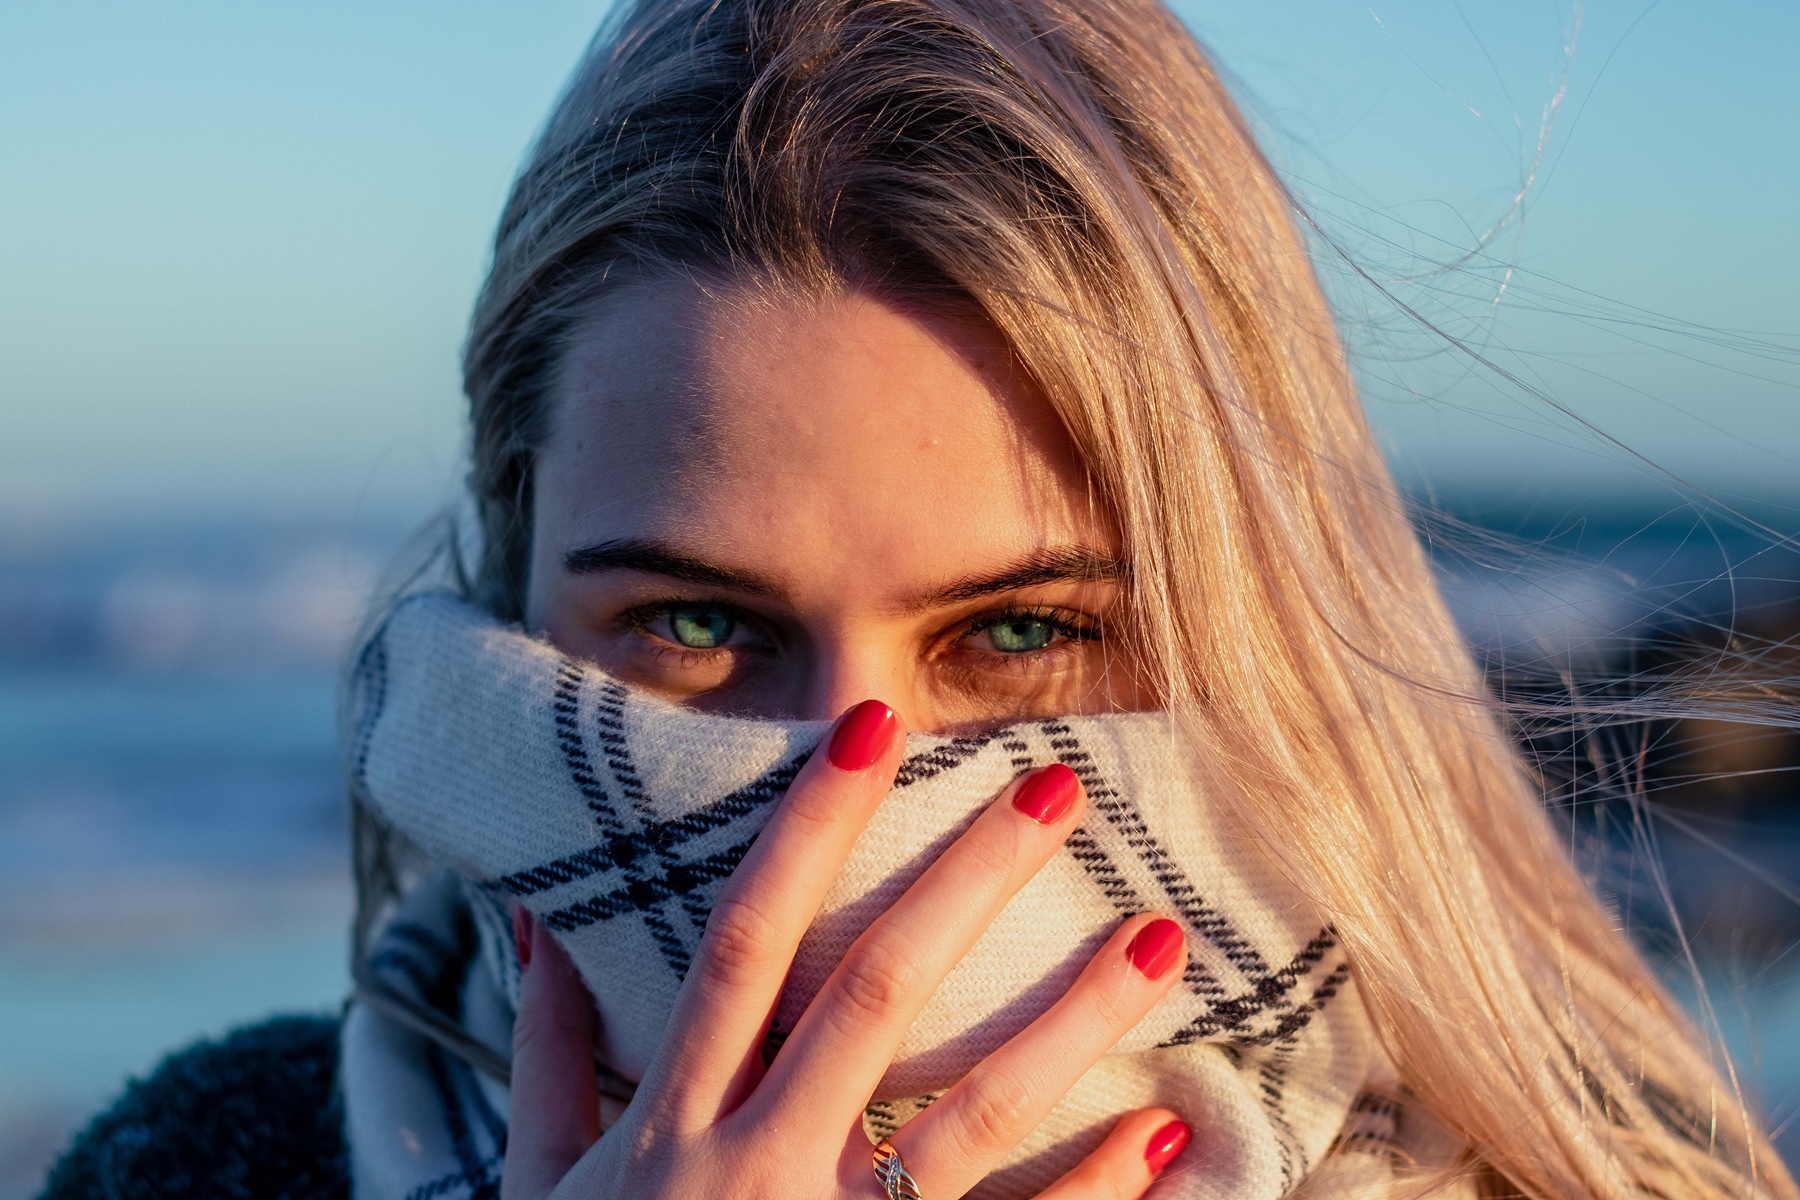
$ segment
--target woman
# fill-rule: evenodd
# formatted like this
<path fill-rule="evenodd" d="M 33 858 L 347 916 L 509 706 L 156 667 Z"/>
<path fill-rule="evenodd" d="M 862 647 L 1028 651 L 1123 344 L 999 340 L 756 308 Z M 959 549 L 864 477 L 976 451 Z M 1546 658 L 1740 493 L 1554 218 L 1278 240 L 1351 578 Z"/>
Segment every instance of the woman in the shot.
<path fill-rule="evenodd" d="M 576 73 L 512 192 L 466 353 L 480 541 L 461 590 L 491 616 L 533 629 L 568 658 L 443 607 L 394 605 L 356 659 L 349 755 L 367 916 L 401 906 L 361 965 L 340 1080 L 357 1191 L 507 1197 L 1141 1195 L 1795 1196 L 1762 1131 L 1559 848 L 1441 601 L 1364 421 L 1288 200 L 1192 38 L 1152 0 L 638 0 L 612 20 Z M 1135 844 L 1167 903 L 1083 933 L 973 1025 L 933 993 L 998 971 L 993 929 L 1061 928 L 1033 888 L 1142 808 Z M 669 848 L 692 809 L 626 828 L 619 807 L 760 754 L 745 810 L 768 826 L 699 866 Z M 912 783 L 1014 745 L 1015 777 L 979 816 L 934 826 L 875 874 L 907 885 L 841 890 L 877 837 L 905 841 Z M 1191 808 L 1159 814 L 1114 781 L 1142 767 L 1153 727 L 1170 757 L 1204 763 Z M 510 848 L 567 816 L 531 816 L 547 789 L 585 794 L 601 843 L 533 858 Z M 1236 903 L 1315 936 L 1289 970 L 1227 933 Z M 1203 984 L 1232 968 L 1252 978 L 1271 1027 L 1219 1015 Z M 504 674 L 556 692 L 542 727 L 511 728 Z M 1114 746 L 1044 764 L 1017 722 Z M 1107 1055 L 1184 1002 L 1201 1015 L 1127 1055 Z M 570 776 L 522 788 L 537 735 Z M 546 903 L 601 870 L 626 872 L 617 893 Z M 660 954 L 672 964 L 667 998 L 626 996 Z M 99 1151 L 93 1133 L 51 1187 L 72 1193 Z M 957 1070 L 914 1092 L 893 1079 L 927 1059 Z M 1111 1111 L 1066 1101 L 1109 1070 Z M 423 853 L 482 887 L 411 873 Z M 1310 1079 L 1311 1109 L 1269 1097 Z M 907 1039 L 939 1017 L 949 1033 L 923 1048 Z M 903 730 L 961 735 L 961 741 L 907 744 Z M 673 729 L 666 753 L 628 732 Z M 1314 967 L 1305 1005 L 1283 992 Z"/>

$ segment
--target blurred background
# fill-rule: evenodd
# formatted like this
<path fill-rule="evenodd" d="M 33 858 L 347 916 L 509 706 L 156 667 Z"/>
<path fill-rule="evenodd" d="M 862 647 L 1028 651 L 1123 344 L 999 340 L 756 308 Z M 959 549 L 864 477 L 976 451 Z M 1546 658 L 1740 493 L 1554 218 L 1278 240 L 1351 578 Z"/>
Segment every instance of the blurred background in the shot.
<path fill-rule="evenodd" d="M 0 1200 L 29 1196 L 78 1122 L 171 1048 L 272 1011 L 332 1010 L 344 996 L 349 887 L 332 715 L 334 658 L 378 571 L 409 531 L 456 496 L 463 452 L 456 354 L 511 170 L 606 6 L 603 1 L 9 3 L 0 9 L 0 752 Z M 1452 602 L 1499 688 L 1523 695 L 1585 671 L 1679 670 L 1733 652 L 1792 677 L 1800 619 L 1800 490 L 1800 237 L 1797 233 L 1800 7 L 1782 0 L 1461 0 L 1180 0 L 1176 7 L 1215 52 L 1306 211 L 1384 444 L 1423 516 Z M 1781 1130 L 1800 1109 L 1800 737 L 1732 722 L 1674 720 L 1615 733 L 1653 805 L 1638 805 L 1583 738 L 1523 726 L 1575 846 L 1634 934 L 1725 1037 Z M 1711 1000 L 1701 1006 L 1683 944 Z"/>

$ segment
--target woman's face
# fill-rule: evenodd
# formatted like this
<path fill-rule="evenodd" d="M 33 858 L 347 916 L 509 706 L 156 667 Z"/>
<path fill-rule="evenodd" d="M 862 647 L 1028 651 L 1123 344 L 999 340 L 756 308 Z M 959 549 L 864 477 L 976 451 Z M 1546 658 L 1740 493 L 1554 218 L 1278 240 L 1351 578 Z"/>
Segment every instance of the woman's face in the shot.
<path fill-rule="evenodd" d="M 886 701 L 913 730 L 943 730 L 1022 717 L 1145 706 L 1115 636 L 1123 588 L 1116 535 L 1092 498 L 1078 455 L 1049 406 L 1017 369 L 1000 336 L 989 327 L 911 313 L 856 293 L 816 302 L 772 299 L 763 293 L 665 282 L 614 291 L 576 335 L 555 393 L 553 428 L 537 459 L 527 622 L 566 651 L 591 659 L 617 679 L 697 708 L 764 717 L 825 719 L 868 697 Z"/>

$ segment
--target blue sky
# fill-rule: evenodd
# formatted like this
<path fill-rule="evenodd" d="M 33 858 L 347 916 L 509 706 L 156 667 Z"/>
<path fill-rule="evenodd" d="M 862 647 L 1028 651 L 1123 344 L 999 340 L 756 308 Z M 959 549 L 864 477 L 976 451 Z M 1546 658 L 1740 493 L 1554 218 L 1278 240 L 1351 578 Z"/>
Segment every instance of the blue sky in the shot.
<path fill-rule="evenodd" d="M 73 513 L 266 507 L 344 516 L 420 511 L 456 486 L 461 436 L 455 356 L 509 175 L 605 5 L 555 0 L 413 3 L 9 2 L 0 17 L 0 518 L 16 524 Z M 1800 86 L 1790 58 L 1800 43 L 1800 5 L 1770 0 L 1559 3 L 1546 0 L 1182 1 L 1177 9 L 1213 48 L 1309 211 L 1393 297 L 1461 338 L 1490 368 L 1426 336 L 1334 256 L 1324 270 L 1343 307 L 1376 424 L 1401 474 L 1446 490 L 1653 485 L 1654 472 L 1547 403 L 1544 396 L 1682 478 L 1728 493 L 1799 494 L 1800 269 Z M 1542 116 L 1560 87 L 1564 95 L 1539 160 Z"/>

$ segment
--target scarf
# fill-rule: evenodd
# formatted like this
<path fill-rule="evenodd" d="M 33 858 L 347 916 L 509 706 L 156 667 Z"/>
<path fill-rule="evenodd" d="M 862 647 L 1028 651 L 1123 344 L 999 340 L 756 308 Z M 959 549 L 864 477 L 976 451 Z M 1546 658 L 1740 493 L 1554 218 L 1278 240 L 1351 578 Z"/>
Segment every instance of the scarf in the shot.
<path fill-rule="evenodd" d="M 341 1072 L 358 1200 L 489 1200 L 497 1195 L 508 1105 L 503 1076 L 519 985 L 509 908 L 520 903 L 556 935 L 598 1008 L 603 1091 L 622 1099 L 656 1052 L 714 898 L 827 727 L 709 716 L 646 697 L 442 592 L 418 592 L 399 601 L 359 647 L 346 691 L 346 768 L 363 800 L 442 869 L 404 897 L 363 966 L 380 991 L 350 1009 Z M 1034 1195 L 1091 1150 L 1125 1110 L 1164 1104 L 1193 1123 L 1196 1139 L 1153 1191 L 1161 1200 L 1268 1200 L 1289 1195 L 1374 1196 L 1414 1169 L 1454 1162 L 1456 1140 L 1404 1098 L 1380 1052 L 1334 929 L 1217 802 L 1222 790 L 1164 713 L 1033 720 L 973 736 L 911 736 L 894 787 L 856 844 L 795 957 L 770 1036 L 778 1045 L 852 942 L 1007 783 L 1031 768 L 1065 762 L 1084 783 L 1090 811 L 1063 848 L 1014 898 L 922 1009 L 868 1106 L 863 1123 L 872 1140 L 889 1135 L 1049 1006 L 1123 917 L 1154 909 L 1184 925 L 1191 957 L 1179 984 L 1091 1070 L 973 1196 L 998 1200 Z M 394 996 L 460 1029 L 487 1053 L 451 1054 Z"/>

